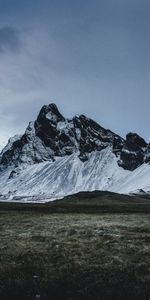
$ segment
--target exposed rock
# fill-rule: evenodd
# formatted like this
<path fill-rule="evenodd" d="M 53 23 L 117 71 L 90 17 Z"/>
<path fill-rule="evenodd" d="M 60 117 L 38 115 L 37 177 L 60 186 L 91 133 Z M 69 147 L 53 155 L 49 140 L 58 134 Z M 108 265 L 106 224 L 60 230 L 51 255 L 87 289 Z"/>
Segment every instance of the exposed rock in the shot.
<path fill-rule="evenodd" d="M 135 133 L 129 133 L 128 135 L 127 133 L 126 139 L 123 146 L 122 150 L 120 154 L 120 160 L 119 165 L 123 167 L 124 169 L 133 170 L 140 166 L 140 165 L 144 163 L 146 156 L 147 147 L 148 145 L 142 137 Z"/>
<path fill-rule="evenodd" d="M 133 170 L 139 166 L 144 162 L 150 162 L 150 146 L 145 141 L 145 140 L 135 133 L 130 133 L 126 136 L 126 140 L 109 130 L 102 127 L 94 121 L 83 115 L 76 116 L 72 119 L 66 119 L 59 111 L 55 104 L 52 104 L 43 106 L 35 122 L 30 122 L 24 134 L 8 141 L 8 145 L 4 148 L 2 152 L 0 166 L 3 168 L 13 164 L 15 168 L 21 165 L 26 165 L 33 164 L 45 161 L 54 161 L 56 156 L 62 157 L 66 155 L 70 155 L 76 152 L 80 159 L 80 160 L 84 161 L 88 160 L 88 153 L 95 151 L 100 151 L 111 145 L 112 149 L 112 152 L 118 157 L 118 165 L 128 170 Z M 15 176 L 13 172 L 10 176 Z"/>
<path fill-rule="evenodd" d="M 126 139 L 126 146 L 130 151 L 134 151 L 139 150 L 142 148 L 148 147 L 147 146 L 147 144 L 144 139 L 137 134 L 135 133 L 131 133 L 131 132 L 127 134 Z"/>

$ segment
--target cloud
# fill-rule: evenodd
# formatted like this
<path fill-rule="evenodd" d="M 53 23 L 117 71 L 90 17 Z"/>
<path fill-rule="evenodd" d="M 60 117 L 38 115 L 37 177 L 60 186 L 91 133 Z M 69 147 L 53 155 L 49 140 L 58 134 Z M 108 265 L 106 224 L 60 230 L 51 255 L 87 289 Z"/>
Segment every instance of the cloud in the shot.
<path fill-rule="evenodd" d="M 19 36 L 18 31 L 13 28 L 9 26 L 5 26 L 0 28 L 0 53 L 4 53 L 8 51 L 13 52 L 15 52 L 19 50 L 21 45 L 21 41 Z"/>
<path fill-rule="evenodd" d="M 120 1 L 102 0 L 73 1 L 65 0 L 49 1 L 13 0 L 13 5 L 11 5 L 12 0 L 5 0 L 0 5 L 0 64 L 1 68 L 0 77 L 0 136 L 7 138 L 17 133 L 23 133 L 28 122 L 35 119 L 41 106 L 50 102 L 55 102 L 66 117 L 71 117 L 75 114 L 83 113 L 99 122 L 104 127 L 108 127 L 123 136 L 129 131 L 136 131 L 149 141 L 149 105 L 150 51 L 150 37 L 149 33 L 150 23 L 149 15 L 150 7 L 148 0 L 133 0 Z"/>

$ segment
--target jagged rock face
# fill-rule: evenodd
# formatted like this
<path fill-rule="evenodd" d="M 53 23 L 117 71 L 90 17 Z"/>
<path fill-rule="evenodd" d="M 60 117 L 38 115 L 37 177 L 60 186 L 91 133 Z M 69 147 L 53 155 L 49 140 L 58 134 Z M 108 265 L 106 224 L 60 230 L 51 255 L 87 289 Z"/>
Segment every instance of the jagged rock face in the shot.
<path fill-rule="evenodd" d="M 137 134 L 135 133 L 128 133 L 126 137 L 126 147 L 129 149 L 127 150 L 133 151 L 137 151 L 142 149 L 140 148 L 144 148 L 147 147 L 147 144 L 144 139 Z"/>
<path fill-rule="evenodd" d="M 35 135 L 40 138 L 42 142 L 44 145 L 52 150 L 53 156 L 62 156 L 68 154 L 72 154 L 73 152 L 77 147 L 75 147 L 76 145 L 75 141 L 73 124 L 72 120 L 68 120 L 63 117 L 58 110 L 55 104 L 51 104 L 48 106 L 44 106 L 41 110 L 36 121 L 35 122 Z"/>
<path fill-rule="evenodd" d="M 116 139 L 117 140 L 119 145 L 123 145 L 123 139 L 109 130 L 107 130 L 102 127 L 91 119 L 87 118 L 83 115 L 80 116 L 73 119 L 74 127 L 77 134 L 76 137 L 78 136 L 79 148 L 80 154 L 79 156 L 81 160 L 86 160 L 87 158 L 86 154 L 91 152 L 94 151 L 100 151 L 108 146 L 112 146 L 113 144 L 114 139 Z"/>
<path fill-rule="evenodd" d="M 76 116 L 72 119 L 65 119 L 61 114 L 55 104 L 51 104 L 47 106 L 43 106 L 35 122 L 30 122 L 24 134 L 20 137 L 10 140 L 7 146 L 3 149 L 1 159 L 1 168 L 13 165 L 18 168 L 20 165 L 33 164 L 45 161 L 54 161 L 56 156 L 61 156 L 70 155 L 76 152 L 79 157 L 82 161 L 86 161 L 88 158 L 88 153 L 95 151 L 100 151 L 108 146 L 112 146 L 112 151 L 118 158 L 118 164 L 125 169 L 133 170 L 145 161 L 150 161 L 150 146 L 139 136 L 133 133 L 129 133 L 125 140 L 111 131 L 105 129 L 92 120 L 83 115 Z M 13 172 L 12 176 L 14 176 Z"/>
<path fill-rule="evenodd" d="M 145 141 L 145 140 L 135 133 L 130 133 L 126 135 L 126 140 L 124 143 L 120 156 L 121 162 L 120 160 L 119 165 L 123 167 L 125 169 L 131 170 L 131 171 L 135 169 L 146 161 L 146 155 L 148 148 L 147 150 L 148 145 Z"/>
<path fill-rule="evenodd" d="M 15 165 L 13 166 L 18 167 L 23 164 L 26 165 L 40 162 L 52 159 L 52 155 L 51 150 L 45 147 L 40 139 L 35 135 L 35 131 L 34 124 L 33 122 L 30 122 L 24 134 L 20 137 L 16 137 L 15 141 L 9 141 L 7 146 L 3 149 L 2 154 L 0 166 L 2 168 L 6 167 L 10 165 Z"/>
<path fill-rule="evenodd" d="M 95 150 L 99 151 L 105 148 L 112 143 L 115 136 L 122 144 L 124 140 L 112 132 L 103 128 L 98 124 L 92 120 L 84 116 L 85 115 L 76 116 L 72 119 L 65 119 L 59 112 L 55 104 L 51 104 L 48 106 L 44 106 L 41 110 L 37 119 L 35 123 L 35 130 L 36 134 L 42 141 L 46 146 L 51 148 L 55 156 L 62 156 L 71 154 L 76 151 L 80 152 L 78 153 L 81 160 L 87 160 L 87 153 L 90 153 Z"/>

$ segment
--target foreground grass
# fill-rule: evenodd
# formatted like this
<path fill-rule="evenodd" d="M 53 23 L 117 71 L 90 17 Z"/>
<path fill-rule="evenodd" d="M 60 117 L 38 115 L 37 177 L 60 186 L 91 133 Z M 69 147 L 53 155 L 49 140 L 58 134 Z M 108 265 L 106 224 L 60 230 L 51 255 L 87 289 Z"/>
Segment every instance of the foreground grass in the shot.
<path fill-rule="evenodd" d="M 141 213 L 120 214 L 118 213 L 114 214 L 66 213 L 46 213 L 34 210 L 28 211 L 24 210 L 20 211 L 7 209 L 1 209 L 0 214 L 0 300 L 6 299 L 25 300 L 29 299 L 76 300 L 106 299 L 125 300 L 135 299 L 146 300 L 150 299 L 150 215 Z"/>

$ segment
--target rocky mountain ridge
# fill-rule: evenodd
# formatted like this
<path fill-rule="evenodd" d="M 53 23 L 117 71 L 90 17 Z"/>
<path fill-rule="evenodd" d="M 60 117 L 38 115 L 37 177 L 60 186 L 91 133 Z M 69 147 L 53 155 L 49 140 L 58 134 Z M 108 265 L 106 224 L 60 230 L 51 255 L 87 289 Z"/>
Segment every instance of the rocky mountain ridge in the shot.
<path fill-rule="evenodd" d="M 91 119 L 83 115 L 77 116 L 71 119 L 66 119 L 59 111 L 56 105 L 52 103 L 48 105 L 43 106 L 35 122 L 30 122 L 25 132 L 22 136 L 16 136 L 10 139 L 6 147 L 2 150 L 0 162 L 0 168 L 3 169 L 13 165 L 15 169 L 21 165 L 25 166 L 46 161 L 55 161 L 55 157 L 62 157 L 76 153 L 81 161 L 85 161 L 88 160 L 88 154 L 94 151 L 100 151 L 108 147 L 112 147 L 112 153 L 116 154 L 118 165 L 127 170 L 133 171 L 134 170 L 145 162 L 150 162 L 150 144 L 146 143 L 144 139 L 135 133 L 131 133 L 127 134 L 126 139 L 124 139 L 110 130 L 104 128 Z"/>

